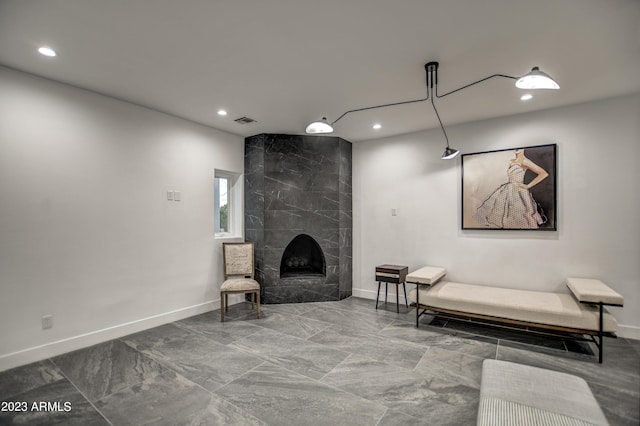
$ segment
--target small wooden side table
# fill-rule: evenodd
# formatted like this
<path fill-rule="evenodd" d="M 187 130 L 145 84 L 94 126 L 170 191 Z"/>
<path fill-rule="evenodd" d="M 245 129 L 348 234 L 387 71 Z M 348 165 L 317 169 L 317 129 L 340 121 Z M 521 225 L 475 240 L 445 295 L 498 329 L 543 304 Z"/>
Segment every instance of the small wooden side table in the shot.
<path fill-rule="evenodd" d="M 397 313 L 399 313 L 399 285 L 403 286 L 405 301 L 405 305 L 408 307 L 405 282 L 408 271 L 408 266 L 394 265 L 388 264 L 384 264 L 376 267 L 375 275 L 378 282 L 378 289 L 376 303 L 376 309 L 378 309 L 379 296 L 381 283 L 385 282 L 385 306 L 387 302 L 388 284 L 390 283 L 396 285 L 396 303 Z"/>

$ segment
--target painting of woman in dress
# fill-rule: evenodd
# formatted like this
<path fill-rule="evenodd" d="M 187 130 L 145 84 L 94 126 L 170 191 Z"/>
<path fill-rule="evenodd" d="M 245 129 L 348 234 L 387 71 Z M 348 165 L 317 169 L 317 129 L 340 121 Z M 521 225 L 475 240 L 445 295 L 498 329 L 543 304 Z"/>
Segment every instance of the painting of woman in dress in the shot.
<path fill-rule="evenodd" d="M 555 178 L 549 178 L 551 173 L 555 174 L 555 144 L 538 147 L 519 148 L 514 150 L 495 151 L 490 153 L 468 154 L 463 159 L 463 229 L 492 229 L 551 230 L 555 229 Z"/>

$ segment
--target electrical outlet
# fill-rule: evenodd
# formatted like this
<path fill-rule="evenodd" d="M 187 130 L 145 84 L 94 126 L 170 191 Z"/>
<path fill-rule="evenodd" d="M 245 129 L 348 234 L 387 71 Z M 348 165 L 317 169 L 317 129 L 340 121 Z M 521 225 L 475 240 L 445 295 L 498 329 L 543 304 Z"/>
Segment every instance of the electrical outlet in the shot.
<path fill-rule="evenodd" d="M 51 329 L 53 326 L 53 316 L 51 315 L 45 315 L 41 317 L 42 327 L 43 330 L 47 329 Z"/>

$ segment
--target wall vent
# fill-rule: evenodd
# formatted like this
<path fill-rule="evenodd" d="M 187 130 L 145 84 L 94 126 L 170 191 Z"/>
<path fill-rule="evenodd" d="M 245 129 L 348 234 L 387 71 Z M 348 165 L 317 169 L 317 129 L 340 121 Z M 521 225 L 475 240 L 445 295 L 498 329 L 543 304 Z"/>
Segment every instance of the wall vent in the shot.
<path fill-rule="evenodd" d="M 256 122 L 257 121 L 253 119 L 245 116 L 233 120 L 236 122 L 240 124 L 248 124 Z"/>

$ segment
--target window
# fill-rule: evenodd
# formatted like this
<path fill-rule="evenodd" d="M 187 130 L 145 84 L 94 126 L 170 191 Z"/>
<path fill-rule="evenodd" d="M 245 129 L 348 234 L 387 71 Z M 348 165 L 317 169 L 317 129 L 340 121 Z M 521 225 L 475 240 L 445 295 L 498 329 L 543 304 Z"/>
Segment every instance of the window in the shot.
<path fill-rule="evenodd" d="M 222 177 L 215 177 L 215 184 L 214 193 L 216 194 L 215 201 L 215 230 L 216 234 L 225 233 L 229 231 L 229 215 L 228 217 L 229 209 L 228 199 L 229 189 L 229 179 Z"/>
<path fill-rule="evenodd" d="M 234 237 L 241 236 L 242 232 L 242 192 L 240 175 L 235 173 L 220 170 L 216 170 L 214 180 L 214 215 L 215 233 L 216 237 Z"/>

